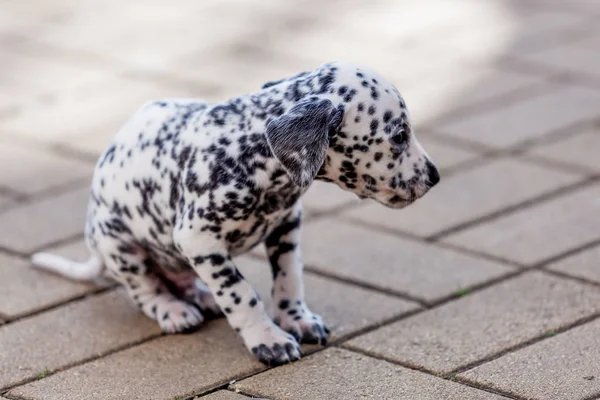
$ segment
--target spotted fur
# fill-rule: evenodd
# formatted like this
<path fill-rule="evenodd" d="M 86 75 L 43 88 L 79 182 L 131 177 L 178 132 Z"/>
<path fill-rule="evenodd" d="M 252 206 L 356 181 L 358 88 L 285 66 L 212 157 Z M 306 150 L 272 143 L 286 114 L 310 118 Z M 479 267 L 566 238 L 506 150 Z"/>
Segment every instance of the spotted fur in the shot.
<path fill-rule="evenodd" d="M 166 332 L 183 332 L 197 328 L 206 316 L 224 313 L 232 327 L 240 334 L 249 350 L 261 361 L 272 366 L 299 359 L 301 342 L 325 344 L 330 330 L 305 304 L 299 243 L 301 218 L 300 198 L 314 179 L 332 182 L 361 197 L 373 199 L 389 207 L 402 208 L 422 196 L 439 181 L 439 173 L 415 138 L 404 100 L 395 87 L 375 72 L 354 64 L 330 63 L 308 72 L 265 84 L 261 90 L 214 105 L 197 100 L 167 100 L 148 103 L 124 125 L 97 163 L 93 179 L 85 234 L 92 256 L 87 264 L 79 264 L 44 253 L 33 255 L 34 264 L 79 279 L 90 279 L 104 272 L 122 284 L 133 301 Z M 236 267 L 231 258 L 246 252 L 263 241 L 272 267 L 274 320 L 267 316 L 263 302 Z"/>

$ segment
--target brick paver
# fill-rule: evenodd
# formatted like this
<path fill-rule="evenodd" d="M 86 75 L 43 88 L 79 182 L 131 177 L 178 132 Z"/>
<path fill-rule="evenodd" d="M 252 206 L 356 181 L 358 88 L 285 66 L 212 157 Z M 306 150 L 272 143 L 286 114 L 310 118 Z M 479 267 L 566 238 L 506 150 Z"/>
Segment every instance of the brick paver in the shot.
<path fill-rule="evenodd" d="M 80 189 L 45 198 L 41 200 L 30 203 L 0 214 L 0 225 L 2 229 L 0 233 L 0 245 L 11 250 L 23 253 L 30 253 L 40 248 L 80 234 L 83 236 L 86 212 L 89 196 L 89 185 L 85 185 Z"/>
<path fill-rule="evenodd" d="M 596 173 L 600 173 L 600 157 L 597 156 L 600 154 L 600 127 L 588 129 L 578 134 L 566 137 L 561 140 L 531 149 L 530 154 L 587 168 L 592 172 Z"/>
<path fill-rule="evenodd" d="M 583 244 L 600 238 L 597 221 L 589 216 L 596 215 L 600 212 L 600 185 L 595 185 L 552 200 L 536 206 L 523 209 L 507 216 L 494 220 L 477 227 L 451 235 L 443 240 L 449 243 L 527 264 L 531 264 L 557 255 Z M 560 240 L 556 240 L 559 233 Z"/>
<path fill-rule="evenodd" d="M 447 144 L 443 144 L 427 135 L 421 135 L 418 140 L 422 146 L 423 146 L 434 161 L 444 179 L 446 170 L 455 167 L 468 161 L 472 161 L 478 157 L 478 154 L 468 150 L 457 147 L 451 147 Z"/>
<path fill-rule="evenodd" d="M 307 264 L 327 273 L 364 282 L 384 289 L 407 294 L 427 302 L 432 302 L 455 294 L 456 292 L 512 272 L 512 268 L 472 257 L 450 250 L 428 246 L 418 242 L 378 232 L 335 219 L 324 219 L 307 225 L 304 230 L 303 257 Z"/>
<path fill-rule="evenodd" d="M 340 2 L 256 0 L 154 2 L 131 0 L 124 3 L 91 0 L 83 4 L 62 0 L 0 1 L 0 288 L 0 399 L 242 399 L 255 394 L 274 400 L 372 397 L 396 399 L 599 399 L 598 345 L 600 301 L 599 186 L 593 175 L 599 175 L 600 60 L 598 52 L 600 6 L 597 0 L 514 0 L 392 2 L 385 0 Z M 407 102 L 419 140 L 441 170 L 441 184 L 407 210 L 390 210 L 320 181 L 304 197 L 303 257 L 307 268 L 305 287 L 308 304 L 325 318 L 332 331 L 331 348 L 315 353 L 317 346 L 303 346 L 307 357 L 296 364 L 264 371 L 223 320 L 206 322 L 196 334 L 161 337 L 156 323 L 142 315 L 119 288 L 75 283 L 31 268 L 26 256 L 43 247 L 81 261 L 88 257 L 82 238 L 93 162 L 127 118 L 148 99 L 191 96 L 213 101 L 256 90 L 263 84 L 335 59 L 365 63 L 392 80 Z M 271 286 L 270 269 L 262 248 L 236 260 L 268 305 Z M 518 266 L 534 266 L 540 271 L 529 271 Z"/>
<path fill-rule="evenodd" d="M 32 399 L 55 400 L 69 398 L 80 398 L 104 400 L 117 399 L 143 399 L 148 400 L 161 399 L 172 399 L 178 396 L 184 397 L 212 389 L 223 385 L 235 378 L 259 371 L 264 368 L 246 349 L 238 336 L 227 324 L 225 320 L 219 320 L 207 324 L 197 333 L 190 335 L 170 335 L 99 359 L 11 390 L 8 394 Z"/>
<path fill-rule="evenodd" d="M 455 122 L 448 123 L 436 128 L 441 133 L 445 133 L 454 137 L 466 139 L 492 147 L 505 148 L 541 137 L 551 132 L 567 128 L 576 123 L 596 118 L 600 104 L 600 92 L 585 88 L 562 85 L 548 86 L 548 92 L 515 102 L 504 107 L 487 112 L 468 118 L 460 118 Z"/>
<path fill-rule="evenodd" d="M 378 224 L 390 229 L 397 229 L 416 235 L 428 236 L 460 224 L 480 218 L 500 209 L 506 208 L 581 180 L 582 176 L 552 170 L 546 167 L 515 160 L 498 160 L 489 164 L 456 175 L 443 180 L 430 194 L 419 200 L 411 207 L 403 211 L 390 210 L 375 204 L 351 210 L 346 213 L 350 218 L 372 224 Z"/>
<path fill-rule="evenodd" d="M 78 301 L 42 314 L 3 326 L 0 331 L 0 388 L 16 384 L 22 381 L 34 378 L 47 370 L 51 371 L 92 357 L 96 357 L 115 349 L 160 334 L 157 324 L 141 314 L 135 306 L 127 299 L 122 291 L 114 291 L 82 301 Z"/>
<path fill-rule="evenodd" d="M 356 354 L 340 349 L 330 349 L 307 358 L 295 364 L 270 371 L 236 383 L 233 387 L 251 395 L 290 400 L 317 399 L 330 399 L 371 398 L 395 400 L 401 399 L 414 400 L 417 391 L 419 399 L 426 400 L 451 399 L 472 400 L 501 400 L 500 396 L 459 385 L 453 382 L 384 362 L 379 361 L 364 355 Z"/>
<path fill-rule="evenodd" d="M 600 38 L 600 31 L 598 34 L 580 41 L 573 43 L 566 44 L 562 46 L 543 51 L 521 56 L 524 60 L 535 62 L 545 66 L 552 67 L 562 71 L 581 73 L 589 76 L 595 79 L 600 83 L 600 71 L 595 67 L 600 65 L 600 55 L 593 49 L 597 49 Z"/>
<path fill-rule="evenodd" d="M 569 331 L 509 354 L 459 375 L 460 379 L 463 379 L 500 390 L 526 399 L 547 399 L 564 400 L 597 398 L 600 394 L 600 329 L 600 320 L 573 329 Z"/>
<path fill-rule="evenodd" d="M 424 313 L 405 319 L 350 341 L 347 346 L 440 373 L 447 373 L 480 360 L 586 317 L 600 312 L 600 288 L 560 279 L 535 272 L 499 284 Z"/>
<path fill-rule="evenodd" d="M 546 266 L 547 269 L 559 272 L 600 283 L 600 268 L 599 264 L 600 256 L 600 246 L 593 247 L 594 248 L 577 253 L 564 259 L 559 260 Z"/>
<path fill-rule="evenodd" d="M 0 297 L 0 313 L 11 318 L 54 305 L 95 290 L 95 286 L 89 284 L 75 283 L 54 275 L 36 270 L 27 262 L 13 257 L 0 254 Z"/>
<path fill-rule="evenodd" d="M 2 175 L 2 184 L 16 192 L 31 195 L 44 190 L 70 183 L 80 181 L 84 183 L 90 181 L 94 164 L 66 158 L 61 155 L 55 155 L 40 149 L 36 149 L 31 146 L 18 145 L 3 140 L 0 145 L 0 171 L 4 171 Z M 19 164 L 19 168 L 12 167 Z"/>

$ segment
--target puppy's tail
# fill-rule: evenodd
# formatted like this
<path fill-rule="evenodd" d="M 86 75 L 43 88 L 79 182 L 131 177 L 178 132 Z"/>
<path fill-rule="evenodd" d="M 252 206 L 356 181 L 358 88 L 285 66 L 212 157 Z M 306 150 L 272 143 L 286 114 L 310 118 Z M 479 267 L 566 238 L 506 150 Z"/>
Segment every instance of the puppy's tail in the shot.
<path fill-rule="evenodd" d="M 96 255 L 92 255 L 88 261 L 84 262 L 77 262 L 49 253 L 35 253 L 31 259 L 33 265 L 41 269 L 47 270 L 77 281 L 91 281 L 102 276 L 104 269 L 104 262 Z"/>

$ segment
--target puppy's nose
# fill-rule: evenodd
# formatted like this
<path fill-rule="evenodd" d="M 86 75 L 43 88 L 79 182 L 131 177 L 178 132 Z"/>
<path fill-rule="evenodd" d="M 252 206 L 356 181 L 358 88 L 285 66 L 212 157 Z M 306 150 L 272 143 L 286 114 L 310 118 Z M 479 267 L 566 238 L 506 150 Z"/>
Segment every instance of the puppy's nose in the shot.
<path fill-rule="evenodd" d="M 428 175 L 428 179 L 430 183 L 430 187 L 432 187 L 436 185 L 440 180 L 440 175 L 438 169 L 429 161 L 427 161 L 426 166 Z"/>

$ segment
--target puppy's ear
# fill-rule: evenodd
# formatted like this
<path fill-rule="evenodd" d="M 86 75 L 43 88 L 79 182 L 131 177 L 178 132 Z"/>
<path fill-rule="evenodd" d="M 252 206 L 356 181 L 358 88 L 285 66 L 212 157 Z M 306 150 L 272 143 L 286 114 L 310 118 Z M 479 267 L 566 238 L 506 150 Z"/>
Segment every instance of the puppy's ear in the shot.
<path fill-rule="evenodd" d="M 261 88 L 264 89 L 277 85 L 285 81 L 290 81 L 296 79 L 301 78 L 309 74 L 309 72 L 302 72 L 295 75 L 275 81 L 271 81 L 264 84 L 263 84 Z"/>
<path fill-rule="evenodd" d="M 280 161 L 295 184 L 301 187 L 306 187 L 311 183 L 324 162 L 329 144 L 329 139 L 341 125 L 344 111 L 342 107 L 336 108 L 331 101 L 325 99 L 309 98 L 299 102 L 283 115 L 270 121 L 267 125 L 266 132 L 267 141 L 275 157 Z"/>

